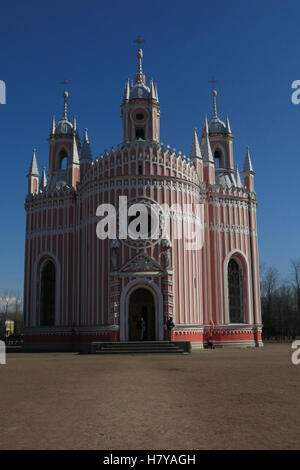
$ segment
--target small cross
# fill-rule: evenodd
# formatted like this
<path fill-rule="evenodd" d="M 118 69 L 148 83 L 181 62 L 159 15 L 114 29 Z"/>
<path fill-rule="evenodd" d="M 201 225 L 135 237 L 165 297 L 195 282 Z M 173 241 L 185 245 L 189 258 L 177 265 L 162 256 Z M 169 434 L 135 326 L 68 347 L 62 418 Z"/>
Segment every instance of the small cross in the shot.
<path fill-rule="evenodd" d="M 69 82 L 69 80 L 65 78 L 63 82 L 61 82 L 59 83 L 65 86 L 65 90 L 67 87 L 71 82 L 70 80 Z"/>
<path fill-rule="evenodd" d="M 212 84 L 212 89 L 216 88 L 215 87 L 215 84 L 219 82 L 213 77 L 212 79 L 207 82 Z"/>
<path fill-rule="evenodd" d="M 137 43 L 139 48 L 140 48 L 141 44 L 147 41 L 143 40 L 145 39 L 142 39 L 140 35 L 139 35 L 137 39 L 132 42 Z"/>

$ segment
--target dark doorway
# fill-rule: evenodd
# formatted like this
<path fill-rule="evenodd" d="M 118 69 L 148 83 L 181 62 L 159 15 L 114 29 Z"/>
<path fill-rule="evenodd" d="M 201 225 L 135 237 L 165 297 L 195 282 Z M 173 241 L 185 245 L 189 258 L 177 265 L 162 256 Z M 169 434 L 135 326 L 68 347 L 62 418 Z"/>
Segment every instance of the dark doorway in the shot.
<path fill-rule="evenodd" d="M 47 261 L 42 270 L 41 279 L 41 313 L 40 324 L 43 326 L 55 326 L 55 293 L 56 275 L 54 263 L 50 261 Z"/>
<path fill-rule="evenodd" d="M 129 341 L 140 341 L 140 332 L 139 323 L 142 316 L 146 324 L 146 327 L 144 335 L 144 340 L 149 341 L 155 340 L 155 306 L 153 294 L 148 290 L 144 288 L 139 288 L 133 292 L 130 296 L 129 305 L 129 315 L 128 319 L 129 325 Z"/>

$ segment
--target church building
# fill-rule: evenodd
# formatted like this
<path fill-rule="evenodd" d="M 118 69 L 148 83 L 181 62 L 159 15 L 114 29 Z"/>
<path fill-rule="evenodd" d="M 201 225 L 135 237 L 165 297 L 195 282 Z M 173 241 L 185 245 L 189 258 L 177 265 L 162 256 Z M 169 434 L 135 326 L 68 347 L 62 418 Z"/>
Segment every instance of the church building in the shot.
<path fill-rule="evenodd" d="M 138 66 L 134 81 L 127 80 L 121 110 L 123 134 L 122 143 L 93 158 L 87 128 L 81 140 L 75 116 L 71 122 L 68 113 L 68 91 L 64 92 L 63 114 L 57 123 L 53 116 L 49 139 L 49 166 L 40 174 L 34 149 L 28 176 L 28 193 L 25 204 L 26 216 L 25 272 L 24 291 L 25 347 L 29 349 L 62 350 L 81 350 L 94 341 L 125 342 L 139 340 L 139 322 L 142 316 L 145 322 L 144 341 L 161 341 L 167 339 L 166 320 L 171 317 L 175 325 L 172 331 L 172 341 L 190 341 L 194 347 L 203 347 L 209 335 L 213 336 L 217 346 L 262 346 L 259 270 L 256 215 L 257 200 L 254 188 L 254 173 L 248 146 L 241 178 L 238 167 L 234 165 L 233 136 L 228 117 L 223 123 L 217 112 L 217 91 L 212 91 L 213 111 L 209 120 L 205 117 L 201 136 L 191 130 L 192 142 L 190 155 L 186 156 L 160 141 L 160 105 L 157 86 L 153 81 L 147 82 L 142 68 L 143 52 L 138 41 L 137 61 Z M 134 237 L 129 230 L 130 226 L 140 229 L 137 219 L 141 212 L 130 213 L 131 206 L 147 208 L 149 232 Z M 128 226 L 127 233 L 119 220 L 126 201 L 125 216 Z M 112 223 L 106 234 L 100 233 L 101 224 L 105 220 Z M 157 230 L 153 236 L 152 221 L 157 223 Z"/>

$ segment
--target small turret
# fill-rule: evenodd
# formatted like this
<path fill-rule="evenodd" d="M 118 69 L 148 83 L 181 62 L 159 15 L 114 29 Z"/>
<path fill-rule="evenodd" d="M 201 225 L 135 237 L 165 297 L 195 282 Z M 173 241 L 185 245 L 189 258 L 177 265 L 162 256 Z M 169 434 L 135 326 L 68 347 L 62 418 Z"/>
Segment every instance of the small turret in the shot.
<path fill-rule="evenodd" d="M 33 149 L 33 153 L 31 163 L 28 174 L 27 173 L 28 183 L 28 194 L 36 194 L 39 190 L 39 176 L 40 176 L 37 164 L 36 153 L 36 149 Z"/>
<path fill-rule="evenodd" d="M 249 192 L 254 192 L 254 178 L 255 172 L 254 172 L 252 164 L 250 155 L 249 146 L 247 146 L 246 156 L 245 159 L 243 171 L 244 185 Z"/>
<path fill-rule="evenodd" d="M 203 131 L 201 142 L 201 150 L 203 157 L 203 177 L 207 184 L 207 185 L 211 185 L 215 184 L 215 164 L 211 148 L 209 136 L 209 129 L 207 119 L 205 116 L 205 121 Z"/>

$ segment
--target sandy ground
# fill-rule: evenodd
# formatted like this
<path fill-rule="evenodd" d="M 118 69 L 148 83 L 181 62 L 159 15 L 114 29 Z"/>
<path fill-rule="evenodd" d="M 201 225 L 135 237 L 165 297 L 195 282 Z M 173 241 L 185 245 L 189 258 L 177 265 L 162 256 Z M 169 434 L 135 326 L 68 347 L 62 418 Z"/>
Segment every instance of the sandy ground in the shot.
<path fill-rule="evenodd" d="M 300 365 L 296 366 L 291 363 L 291 347 L 287 345 L 270 345 L 260 349 L 228 349 L 195 351 L 190 355 L 120 355 L 112 356 L 78 355 L 73 353 L 7 354 L 7 365 L 0 365 L 0 406 L 1 418 L 0 449 L 218 449 L 300 449 Z"/>

